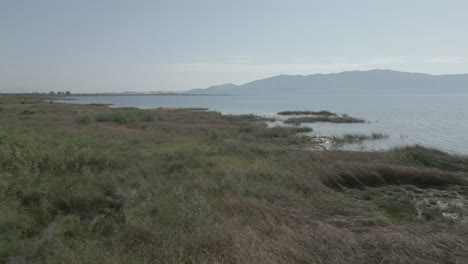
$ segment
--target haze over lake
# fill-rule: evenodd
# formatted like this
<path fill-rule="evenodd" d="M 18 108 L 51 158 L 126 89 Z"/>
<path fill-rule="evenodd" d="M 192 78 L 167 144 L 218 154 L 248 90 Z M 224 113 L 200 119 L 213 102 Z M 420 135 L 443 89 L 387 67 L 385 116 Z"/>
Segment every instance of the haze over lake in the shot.
<path fill-rule="evenodd" d="M 95 103 L 112 104 L 113 107 L 164 108 L 177 108 L 200 107 L 228 114 L 255 114 L 271 116 L 276 116 L 277 112 L 287 110 L 327 110 L 338 113 L 345 113 L 368 120 L 371 123 L 359 124 L 339 124 L 323 123 L 301 124 L 315 129 L 310 135 L 323 136 L 341 135 L 345 133 L 361 133 L 368 134 L 376 132 L 388 134 L 390 138 L 374 141 L 368 141 L 358 145 L 349 145 L 344 148 L 356 150 L 360 149 L 373 150 L 387 149 L 396 146 L 418 144 L 460 154 L 468 154 L 468 94 L 394 94 L 392 95 L 259 95 L 238 95 L 234 96 L 220 95 L 204 95 L 192 96 L 188 95 L 168 96 L 161 95 L 155 96 L 73 96 L 68 98 L 75 99 L 67 102 L 84 104 Z"/>

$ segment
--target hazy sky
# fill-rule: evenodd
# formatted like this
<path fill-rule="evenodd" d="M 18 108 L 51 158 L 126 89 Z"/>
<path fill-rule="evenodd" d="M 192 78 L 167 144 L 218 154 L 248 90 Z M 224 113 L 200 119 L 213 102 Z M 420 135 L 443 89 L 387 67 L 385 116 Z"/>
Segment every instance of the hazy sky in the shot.
<path fill-rule="evenodd" d="M 83 92 L 171 90 L 182 90 L 232 82 L 238 84 L 279 74 L 305 74 L 339 72 L 347 70 L 388 69 L 436 74 L 457 73 L 468 73 L 468 0 L 344 0 L 340 1 L 326 0 L 319 1 L 307 0 L 234 0 L 127 0 L 0 0 L 0 92 L 62 91 Z"/>

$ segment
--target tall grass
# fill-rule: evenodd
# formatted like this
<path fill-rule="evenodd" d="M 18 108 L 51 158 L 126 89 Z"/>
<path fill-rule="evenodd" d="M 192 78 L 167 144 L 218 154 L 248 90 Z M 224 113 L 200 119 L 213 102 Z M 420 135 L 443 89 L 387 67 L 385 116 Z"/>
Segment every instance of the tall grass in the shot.
<path fill-rule="evenodd" d="M 380 186 L 387 185 L 400 185 L 404 184 L 417 186 L 423 188 L 438 188 L 451 185 L 466 185 L 468 184 L 467 180 L 456 174 L 441 171 L 394 166 L 392 166 L 385 164 L 373 163 L 375 164 L 363 164 L 359 166 L 346 166 L 342 169 L 338 169 L 332 174 L 327 174 L 327 176 L 322 178 L 323 182 L 328 186 L 335 188 L 347 187 L 352 188 L 359 188 Z"/>
<path fill-rule="evenodd" d="M 344 115 L 340 116 L 315 116 L 295 117 L 289 118 L 284 121 L 285 123 L 290 124 L 300 125 L 302 123 L 314 123 L 318 122 L 339 123 L 365 123 L 365 120 L 353 117 L 347 115 Z"/>
<path fill-rule="evenodd" d="M 223 115 L 222 118 L 232 121 L 247 121 L 251 122 L 270 121 L 275 121 L 275 118 L 269 117 L 264 117 L 251 114 L 246 114 L 234 115 L 231 114 L 227 115 Z"/>
<path fill-rule="evenodd" d="M 152 122 L 162 120 L 159 114 L 151 110 L 135 110 L 109 110 L 100 112 L 93 114 L 79 114 L 76 118 L 76 122 L 80 124 L 88 124 L 94 122 L 109 122 L 121 124 L 125 124 L 139 122 Z"/>
<path fill-rule="evenodd" d="M 428 148 L 418 145 L 394 149 L 387 154 L 392 159 L 397 161 L 405 165 L 413 165 L 427 167 L 432 167 L 437 168 L 442 170 L 453 171 L 459 171 L 468 172 L 468 157 L 461 156 L 447 153 L 436 149 Z"/>
<path fill-rule="evenodd" d="M 0 260 L 2 262 L 28 248 L 24 241 L 34 240 L 55 222 L 68 217 L 76 217 L 79 221 L 80 229 L 72 232 L 85 232 L 79 235 L 84 237 L 90 232 L 85 230 L 85 226 L 91 224 L 94 218 L 102 214 L 106 221 L 112 221 L 106 215 L 112 219 L 118 215 L 118 210 L 122 206 L 113 184 L 106 183 L 104 171 L 122 169 L 126 162 L 132 162 L 128 159 L 123 160 L 120 153 L 113 153 L 109 146 L 85 137 L 73 138 L 55 138 L 48 136 L 41 131 L 24 131 L 12 129 L 0 129 L 0 195 L 2 214 L 0 218 Z M 36 249 L 30 254 L 37 254 Z"/>
<path fill-rule="evenodd" d="M 345 134 L 341 136 L 337 137 L 333 137 L 333 142 L 336 144 L 345 144 L 356 143 L 368 140 L 377 140 L 381 139 L 388 138 L 388 135 L 381 133 L 373 133 L 369 135 L 363 134 Z"/>
<path fill-rule="evenodd" d="M 328 116 L 335 116 L 338 114 L 328 111 L 322 110 L 320 111 L 286 111 L 278 112 L 278 115 L 311 115 Z"/>
<path fill-rule="evenodd" d="M 39 111 L 27 118 L 21 115 L 22 111 L 31 108 L 30 104 L 8 104 L 8 114 L 0 114 L 0 262 L 21 263 L 380 263 L 463 263 L 467 261 L 468 229 L 460 221 L 452 223 L 437 220 L 444 216 L 435 210 L 422 213 L 423 219 L 414 222 L 414 203 L 409 193 L 403 199 L 389 188 L 414 188 L 414 196 L 437 191 L 449 193 L 463 203 L 464 194 L 458 190 L 466 182 L 456 166 L 446 171 L 437 157 L 441 157 L 454 166 L 459 157 L 428 151 L 429 158 L 411 151 L 374 152 L 308 151 L 311 140 L 302 134 L 307 128 L 268 127 L 253 116 L 223 116 L 218 113 L 187 110 L 143 110 L 160 117 L 160 122 L 151 121 L 142 126 L 128 125 L 112 116 L 104 118 L 106 125 L 76 125 L 77 117 L 90 116 L 91 120 L 81 122 L 97 122 L 94 118 L 104 113 L 140 111 L 135 109 L 108 109 L 101 106 L 68 105 L 40 103 L 32 106 Z M 144 118 L 133 117 L 124 122 L 146 122 Z M 380 194 L 369 194 L 376 189 Z"/>

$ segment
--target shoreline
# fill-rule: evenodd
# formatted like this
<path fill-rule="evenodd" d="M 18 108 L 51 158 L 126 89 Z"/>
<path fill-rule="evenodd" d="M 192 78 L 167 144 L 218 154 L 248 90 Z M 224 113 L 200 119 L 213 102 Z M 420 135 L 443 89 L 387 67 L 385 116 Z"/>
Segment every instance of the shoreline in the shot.
<path fill-rule="evenodd" d="M 395 148 L 416 145 L 421 145 L 425 146 L 429 148 L 439 148 L 436 146 L 430 145 L 426 145 L 419 142 L 408 142 L 408 136 L 403 137 L 403 135 L 397 136 L 394 135 L 390 137 L 393 138 L 394 144 L 385 144 L 382 146 L 377 145 L 373 143 L 369 145 L 369 142 L 363 142 L 367 146 L 363 149 L 362 141 L 360 144 L 359 142 L 349 143 L 346 145 L 354 145 L 350 148 L 344 148 L 344 150 L 355 151 L 387 151 Z M 144 110 L 145 109 L 149 110 L 154 109 L 185 109 L 200 108 L 198 107 L 146 107 L 148 108 L 141 107 L 121 105 L 109 104 L 104 104 L 116 109 L 120 108 L 133 107 Z M 273 111 L 277 114 L 260 114 L 261 117 L 274 118 L 281 122 L 278 126 L 288 126 L 290 125 L 283 122 L 286 117 L 282 115 L 279 115 L 275 112 L 283 110 Z M 309 136 L 316 137 L 320 138 L 325 137 L 332 139 L 336 137 L 340 137 L 349 133 L 345 130 L 340 133 L 336 134 L 330 133 L 328 134 L 320 133 L 317 135 L 314 133 Z M 443 150 L 454 155 L 468 155 L 468 153 L 459 150 L 447 149 L 444 148 Z M 379 130 L 379 132 L 375 132 L 375 130 L 370 130 L 366 131 L 362 131 L 356 132 L 354 134 L 362 134 L 366 135 L 368 133 L 382 133 L 386 134 L 386 130 Z M 224 113 L 221 111 L 204 108 L 208 111 L 213 111 L 228 115 L 231 114 L 230 112 Z M 254 113 L 242 113 L 240 114 L 233 114 L 235 115 L 260 115 Z M 67 102 L 62 102 L 61 103 L 59 99 L 57 103 L 73 104 L 74 102 L 71 101 Z M 334 147 L 331 145 L 325 148 L 329 149 Z M 78 103 L 86 105 L 88 103 Z M 388 139 L 389 135 L 387 137 L 383 139 Z M 396 140 L 400 137 L 400 141 Z M 304 126 L 307 127 L 312 127 L 310 126 Z"/>

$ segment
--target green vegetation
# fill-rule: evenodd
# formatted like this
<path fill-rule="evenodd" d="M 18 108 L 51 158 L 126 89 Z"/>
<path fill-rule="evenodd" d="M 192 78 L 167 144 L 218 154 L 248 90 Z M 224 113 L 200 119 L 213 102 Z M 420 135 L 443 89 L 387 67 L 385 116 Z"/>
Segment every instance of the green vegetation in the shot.
<path fill-rule="evenodd" d="M 300 133 L 311 131 L 301 127 L 269 127 L 263 122 L 265 118 L 250 115 L 226 116 L 214 112 L 183 109 L 113 109 L 100 105 L 48 104 L 37 98 L 1 95 L 0 121 L 0 262 L 21 263 L 375 263 L 463 263 L 468 261 L 468 228 L 462 221 L 466 214 L 466 194 L 462 191 L 467 182 L 463 175 L 465 158 L 418 147 L 381 152 L 308 151 L 314 140 Z M 21 114 L 29 109 L 34 109 L 34 114 Z"/>
<path fill-rule="evenodd" d="M 452 225 L 456 223 L 454 220 L 461 218 L 468 213 L 468 209 L 462 205 L 468 201 L 465 198 L 457 196 L 456 192 L 449 190 L 422 189 L 412 186 L 387 186 L 379 188 L 368 188 L 363 191 L 349 191 L 349 195 L 351 195 L 379 213 L 381 213 L 392 221 L 402 223 L 418 223 L 429 222 L 439 225 Z M 445 218 L 444 214 L 450 216 Z"/>
<path fill-rule="evenodd" d="M 319 122 L 340 123 L 365 123 L 365 120 L 349 116 L 345 114 L 344 114 L 340 116 L 313 116 L 297 117 L 289 118 L 284 121 L 284 123 L 290 124 L 299 125 L 302 123 L 314 123 Z"/>
<path fill-rule="evenodd" d="M 340 145 L 344 144 L 357 143 L 367 140 L 377 140 L 381 139 L 388 138 L 388 135 L 381 133 L 372 133 L 371 135 L 359 134 L 345 134 L 339 137 L 333 137 L 333 142 L 336 144 Z"/>
<path fill-rule="evenodd" d="M 50 100 L 58 98 L 58 97 L 48 95 L 36 94 L 33 95 L 29 94 L 1 94 L 0 97 L 0 105 L 19 104 L 33 104 L 42 103 L 46 100 Z"/>
<path fill-rule="evenodd" d="M 299 125 L 302 123 L 331 122 L 329 123 L 364 123 L 365 120 L 352 117 L 346 114 L 339 115 L 335 113 L 328 111 L 323 110 L 319 111 L 286 111 L 278 112 L 278 115 L 292 116 L 297 115 L 305 115 L 301 117 L 294 117 L 286 119 L 283 123 L 290 124 Z"/>
<path fill-rule="evenodd" d="M 251 114 L 242 114 L 240 115 L 224 115 L 222 118 L 229 120 L 236 121 L 247 121 L 252 122 L 271 121 L 275 121 L 275 118 L 268 117 L 264 117 Z"/>
<path fill-rule="evenodd" d="M 417 210 L 414 204 L 410 200 L 394 197 L 382 196 L 377 196 L 372 198 L 373 205 L 374 205 L 376 210 L 383 213 L 387 217 L 391 220 L 397 222 L 409 222 L 417 220 Z"/>
<path fill-rule="evenodd" d="M 20 113 L 23 115 L 31 115 L 35 113 L 35 111 L 31 109 L 27 109 L 23 111 Z"/>
<path fill-rule="evenodd" d="M 126 109 L 114 109 L 100 112 L 93 114 L 79 114 L 76 119 L 76 122 L 80 124 L 88 124 L 94 122 L 111 122 L 121 124 L 125 124 L 139 122 L 152 122 L 157 121 L 161 119 L 160 115 L 156 111 L 152 110 Z"/>
<path fill-rule="evenodd" d="M 182 109 L 187 110 L 202 111 L 206 111 L 210 109 L 206 108 L 198 108 L 194 107 L 192 108 L 184 108 Z"/>
<path fill-rule="evenodd" d="M 337 114 L 329 111 L 322 110 L 320 111 L 286 111 L 278 112 L 278 115 L 311 115 L 328 116 L 337 116 Z"/>
<path fill-rule="evenodd" d="M 394 159 L 402 164 L 415 166 L 430 167 L 437 168 L 442 170 L 453 171 L 459 171 L 468 172 L 468 157 L 454 155 L 435 149 L 426 148 L 418 145 L 413 146 L 402 148 L 398 148 L 388 153 L 389 157 Z"/>

